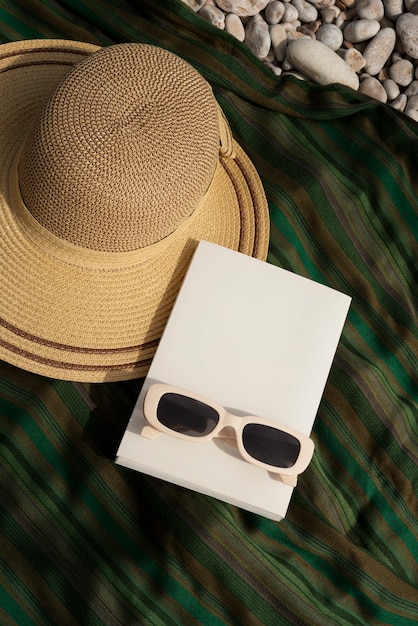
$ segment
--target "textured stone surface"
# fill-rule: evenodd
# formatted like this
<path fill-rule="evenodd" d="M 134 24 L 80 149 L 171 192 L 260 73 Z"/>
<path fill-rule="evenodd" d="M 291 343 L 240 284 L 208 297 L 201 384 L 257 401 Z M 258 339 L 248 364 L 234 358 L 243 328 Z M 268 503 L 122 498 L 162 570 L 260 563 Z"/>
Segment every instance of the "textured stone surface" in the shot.
<path fill-rule="evenodd" d="M 308 39 L 297 39 L 290 41 L 287 47 L 287 58 L 291 65 L 297 69 L 313 81 L 323 85 L 335 83 L 346 85 L 354 89 L 358 89 L 359 83 L 359 79 L 357 75 L 339 55 L 325 45 L 320 42 Z"/>
<path fill-rule="evenodd" d="M 240 18 L 236 14 L 230 13 L 225 17 L 225 30 L 228 32 L 240 41 L 244 41 L 245 37 L 245 31 L 244 26 Z"/>
<path fill-rule="evenodd" d="M 389 74 L 391 79 L 397 84 L 404 87 L 408 86 L 412 82 L 414 73 L 414 68 L 412 62 L 406 59 L 402 59 L 395 63 L 390 67 Z"/>
<path fill-rule="evenodd" d="M 316 39 L 326 45 L 330 48 L 335 51 L 341 47 L 343 43 L 343 33 L 336 25 L 332 24 L 324 24 L 320 26 L 316 32 Z"/>
<path fill-rule="evenodd" d="M 405 52 L 409 56 L 414 59 L 418 59 L 418 15 L 414 15 L 413 13 L 406 13 L 399 17 L 396 23 L 396 30 L 398 34 Z"/>
<path fill-rule="evenodd" d="M 275 75 L 290 74 L 302 80 L 309 80 L 323 84 L 335 82 L 344 84 L 404 112 L 412 119 L 418 121 L 418 106 L 414 100 L 418 95 L 418 0 L 182 0 L 193 10 L 213 26 L 225 30 L 238 41 L 248 46 L 254 55 Z M 312 43 L 314 53 L 311 59 L 306 52 Z M 329 51 L 319 53 L 321 45 Z M 292 45 L 300 41 L 309 43 Z"/>
<path fill-rule="evenodd" d="M 360 82 L 359 91 L 364 94 L 368 95 L 384 103 L 388 102 L 387 101 L 387 93 L 383 86 L 379 81 L 379 80 L 373 77 L 368 77 Z"/>
<path fill-rule="evenodd" d="M 384 6 L 382 0 L 358 0 L 355 6 L 359 18 L 364 19 L 375 20 L 379 21 L 383 19 L 384 13 Z"/>
<path fill-rule="evenodd" d="M 366 63 L 364 70 L 372 76 L 374 76 L 380 72 L 389 58 L 395 46 L 396 38 L 395 31 L 391 28 L 382 28 L 376 35 L 367 46 L 363 53 Z"/>
<path fill-rule="evenodd" d="M 269 0 L 215 0 L 218 7 L 227 13 L 233 13 L 239 16 L 244 17 L 252 16 L 257 14 L 265 8 L 269 2 Z"/>
<path fill-rule="evenodd" d="M 283 16 L 285 8 L 284 3 L 278 0 L 272 0 L 267 6 L 265 12 L 265 16 L 266 20 L 270 25 L 274 25 L 279 23 Z"/>
<path fill-rule="evenodd" d="M 365 19 L 359 19 L 348 24 L 343 31 L 344 39 L 351 43 L 355 43 L 367 41 L 374 37 L 378 33 L 380 29 L 380 25 L 377 20 Z"/>
<path fill-rule="evenodd" d="M 248 22 L 245 28 L 245 41 L 256 57 L 260 59 L 265 59 L 269 53 L 271 45 L 271 41 L 268 24 L 264 21 L 260 15 L 253 15 Z"/>

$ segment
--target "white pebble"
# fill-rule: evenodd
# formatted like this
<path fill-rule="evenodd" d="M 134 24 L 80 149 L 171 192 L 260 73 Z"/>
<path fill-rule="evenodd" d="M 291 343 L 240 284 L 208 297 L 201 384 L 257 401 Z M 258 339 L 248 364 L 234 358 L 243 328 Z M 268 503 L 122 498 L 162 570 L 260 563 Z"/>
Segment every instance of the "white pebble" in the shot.
<path fill-rule="evenodd" d="M 279 23 L 282 18 L 284 14 L 285 9 L 285 5 L 281 1 L 277 0 L 272 0 L 267 6 L 265 10 L 265 18 L 268 24 L 273 25 Z"/>
<path fill-rule="evenodd" d="M 385 11 L 385 14 L 388 19 L 392 21 L 396 21 L 398 17 L 402 14 L 403 10 L 403 0 L 383 0 L 384 7 Z"/>
<path fill-rule="evenodd" d="M 418 95 L 418 80 L 415 80 L 410 83 L 410 84 L 406 89 L 404 92 L 407 97 L 411 96 Z"/>
<path fill-rule="evenodd" d="M 233 13 L 241 17 L 253 16 L 260 13 L 260 11 L 264 10 L 268 4 L 269 0 L 215 0 L 218 7 L 227 13 Z"/>
<path fill-rule="evenodd" d="M 345 62 L 341 57 L 321 42 L 307 38 L 293 40 L 288 42 L 286 59 L 298 70 L 308 78 L 322 85 L 338 83 L 348 86 L 356 90 L 359 85 L 359 80 L 357 74 Z"/>
<path fill-rule="evenodd" d="M 236 14 L 230 13 L 225 17 L 225 30 L 232 35 L 237 39 L 242 42 L 244 41 L 245 37 L 245 31 L 244 26 L 240 18 Z"/>
<path fill-rule="evenodd" d="M 310 0 L 311 4 L 317 8 L 319 10 L 323 10 L 321 9 L 326 8 L 332 5 L 334 5 L 335 1 L 336 0 Z"/>
<path fill-rule="evenodd" d="M 216 7 L 209 4 L 205 4 L 198 12 L 201 17 L 212 24 L 218 28 L 223 29 L 225 28 L 225 15 L 221 10 Z"/>
<path fill-rule="evenodd" d="M 325 24 L 320 26 L 316 33 L 316 39 L 326 45 L 330 48 L 335 51 L 341 47 L 343 43 L 343 33 L 336 25 L 332 24 Z"/>
<path fill-rule="evenodd" d="M 393 108 L 402 112 L 404 111 L 407 103 L 407 97 L 405 94 L 401 94 L 389 105 Z"/>
<path fill-rule="evenodd" d="M 245 42 L 256 57 L 261 60 L 266 58 L 269 53 L 271 45 L 271 42 L 268 25 L 261 16 L 257 14 L 250 18 L 245 28 Z"/>
<path fill-rule="evenodd" d="M 316 8 L 309 2 L 305 0 L 292 0 L 292 3 L 297 10 L 299 19 L 302 21 L 300 22 L 308 23 L 316 20 L 318 16 L 318 12 Z"/>
<path fill-rule="evenodd" d="M 324 24 L 332 23 L 340 14 L 341 13 L 341 9 L 339 7 L 335 6 L 332 6 L 322 9 L 320 13 L 322 20 Z"/>
<path fill-rule="evenodd" d="M 403 59 L 391 65 L 389 72 L 390 78 L 396 83 L 401 86 L 404 87 L 408 86 L 412 81 L 413 79 L 414 68 L 412 63 L 406 59 Z"/>
<path fill-rule="evenodd" d="M 390 56 L 394 48 L 396 40 L 396 34 L 394 28 L 382 28 L 368 44 L 363 52 L 363 56 L 366 60 L 365 71 L 372 76 L 378 74 L 383 67 Z"/>
<path fill-rule="evenodd" d="M 198 12 L 200 8 L 204 5 L 206 0 L 183 0 L 184 3 L 195 12 Z"/>
<path fill-rule="evenodd" d="M 409 56 L 414 59 L 418 59 L 418 15 L 414 15 L 413 13 L 405 13 L 399 17 L 396 23 L 396 30 L 398 34 L 405 52 Z"/>
<path fill-rule="evenodd" d="M 299 30 L 288 30 L 287 33 L 287 37 L 289 43 L 290 40 L 299 39 L 311 39 L 311 37 L 310 37 Z M 299 29 L 300 25 L 300 23 L 298 27 Z"/>
<path fill-rule="evenodd" d="M 336 51 L 338 55 L 342 57 L 347 64 L 357 73 L 364 68 L 366 62 L 363 56 L 360 51 L 355 48 L 350 48 L 346 49 L 341 47 L 340 49 Z"/>
<path fill-rule="evenodd" d="M 380 30 L 380 23 L 376 20 L 364 19 L 361 19 L 348 23 L 344 30 L 344 39 L 352 43 L 356 43 L 366 41 L 373 38 Z"/>
<path fill-rule="evenodd" d="M 400 92 L 399 86 L 397 84 L 393 79 L 387 79 L 382 82 L 385 92 L 386 90 L 388 100 L 394 100 L 399 96 Z"/>
<path fill-rule="evenodd" d="M 413 119 L 418 122 L 418 95 L 414 96 L 411 96 L 408 100 L 404 111 L 406 115 L 407 115 L 412 119 Z"/>
<path fill-rule="evenodd" d="M 417 0 L 404 0 L 405 7 L 407 12 L 410 12 L 416 6 L 417 2 Z"/>
<path fill-rule="evenodd" d="M 369 96 L 384 103 L 388 102 L 387 101 L 387 94 L 384 88 L 377 78 L 372 77 L 368 77 L 361 81 L 359 88 L 359 92 Z"/>
<path fill-rule="evenodd" d="M 276 76 L 290 74 L 304 80 L 311 80 L 320 84 L 341 83 L 383 102 L 389 102 L 392 107 L 418 122 L 418 0 L 182 0 L 186 5 L 216 27 L 223 29 L 240 41 L 244 41 L 252 52 Z"/>
<path fill-rule="evenodd" d="M 301 33 L 298 33 L 296 29 L 300 27 L 302 23 L 298 20 L 294 20 L 296 21 L 290 23 L 286 22 L 281 22 L 281 23 L 287 32 L 289 38 L 289 36 L 293 36 L 293 38 L 300 36 L 301 36 Z"/>
<path fill-rule="evenodd" d="M 273 49 L 277 61 L 282 62 L 285 58 L 286 54 L 287 42 L 287 32 L 282 24 L 277 24 L 270 26 L 269 30 Z"/>
<path fill-rule="evenodd" d="M 384 15 L 384 6 L 382 0 L 358 0 L 355 6 L 356 8 L 357 14 L 360 19 L 367 19 L 380 21 Z"/>
<path fill-rule="evenodd" d="M 284 14 L 282 20 L 284 22 L 289 22 L 291 23 L 299 19 L 297 8 L 291 4 L 286 2 Z"/>
<path fill-rule="evenodd" d="M 273 63 L 272 62 L 264 61 L 264 65 L 276 75 L 279 76 L 282 74 L 282 69 Z"/>

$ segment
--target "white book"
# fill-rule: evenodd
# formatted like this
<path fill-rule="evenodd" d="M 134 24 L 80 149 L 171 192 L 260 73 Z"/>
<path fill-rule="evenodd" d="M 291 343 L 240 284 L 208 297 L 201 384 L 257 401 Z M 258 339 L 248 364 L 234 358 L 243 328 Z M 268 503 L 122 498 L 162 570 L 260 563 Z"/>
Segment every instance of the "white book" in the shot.
<path fill-rule="evenodd" d="M 145 393 L 153 383 L 164 383 L 187 389 L 211 399 L 237 415 L 254 415 L 285 424 L 309 436 L 311 431 L 351 301 L 350 297 L 328 287 L 272 265 L 212 243 L 201 241 L 196 250 L 117 453 L 116 463 L 211 496 L 272 519 L 281 520 L 286 514 L 294 488 L 275 479 L 264 469 L 245 461 L 234 447 L 218 437 L 204 442 L 189 442 L 164 433 L 153 440 L 141 436 L 141 430 L 147 424 L 142 410 Z M 321 454 L 321 445 L 319 441 L 314 454 Z"/>

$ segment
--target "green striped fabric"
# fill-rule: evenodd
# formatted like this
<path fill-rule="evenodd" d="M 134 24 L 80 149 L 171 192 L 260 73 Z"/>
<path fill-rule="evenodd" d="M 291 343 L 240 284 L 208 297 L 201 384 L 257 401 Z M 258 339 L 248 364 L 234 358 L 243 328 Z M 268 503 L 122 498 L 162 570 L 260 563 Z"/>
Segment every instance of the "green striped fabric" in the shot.
<path fill-rule="evenodd" d="M 0 625 L 11 625 L 230 625 L 384 625 L 407 626 L 418 623 L 417 467 L 417 260 L 418 124 L 395 111 L 341 86 L 319 87 L 288 77 L 276 78 L 238 42 L 206 23 L 179 1 L 0 0 L 0 42 L 43 37 L 75 39 L 106 45 L 116 42 L 139 41 L 164 46 L 188 60 L 210 81 L 236 136 L 257 167 L 267 193 L 271 216 L 270 262 L 350 294 L 354 299 L 313 429 L 316 453 L 293 495 L 287 518 L 279 524 L 213 499 L 114 465 L 113 459 L 142 382 L 87 385 L 51 380 L 0 363 Z"/>

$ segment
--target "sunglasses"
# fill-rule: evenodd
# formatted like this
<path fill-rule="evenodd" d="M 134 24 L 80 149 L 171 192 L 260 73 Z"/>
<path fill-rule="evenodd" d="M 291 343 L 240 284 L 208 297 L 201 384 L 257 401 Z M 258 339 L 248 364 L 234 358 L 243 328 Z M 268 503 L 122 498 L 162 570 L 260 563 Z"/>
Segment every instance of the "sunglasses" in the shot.
<path fill-rule="evenodd" d="M 231 438 L 230 429 L 235 430 L 235 444 L 244 460 L 263 468 L 282 481 L 292 486 L 296 485 L 298 475 L 306 469 L 313 455 L 314 443 L 309 437 L 288 426 L 254 416 L 239 417 L 226 411 L 221 405 L 196 393 L 172 386 L 158 383 L 149 388 L 144 399 L 143 412 L 148 424 L 141 430 L 141 436 L 152 439 L 164 433 L 187 441 L 198 442 L 206 441 L 215 437 Z"/>

